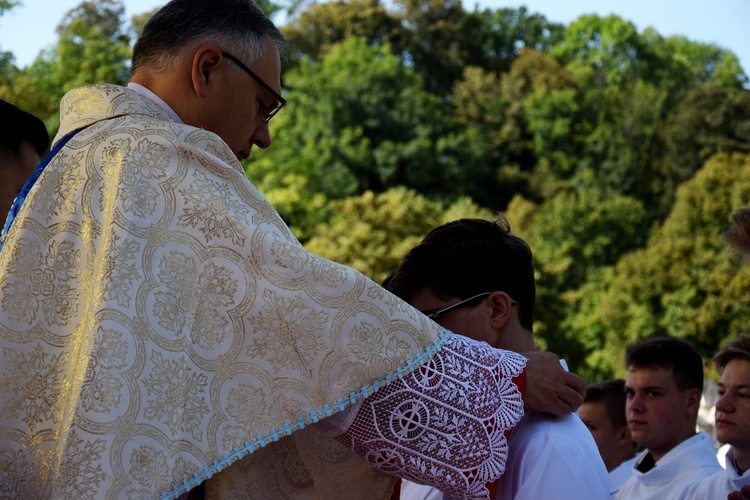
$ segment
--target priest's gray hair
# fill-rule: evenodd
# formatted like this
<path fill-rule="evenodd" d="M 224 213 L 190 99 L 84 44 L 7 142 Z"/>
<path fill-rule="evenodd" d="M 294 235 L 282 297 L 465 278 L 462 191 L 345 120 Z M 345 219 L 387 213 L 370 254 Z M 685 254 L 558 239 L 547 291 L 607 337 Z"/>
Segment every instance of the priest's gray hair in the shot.
<path fill-rule="evenodd" d="M 173 66 L 177 58 L 183 51 L 200 43 L 215 42 L 224 50 L 229 51 L 249 65 L 261 58 L 266 47 L 267 38 L 273 43 L 283 57 L 287 47 L 286 40 L 274 24 L 252 0 L 172 0 L 153 15 L 146 24 L 134 47 L 131 68 L 133 74 L 141 68 L 157 74 Z"/>

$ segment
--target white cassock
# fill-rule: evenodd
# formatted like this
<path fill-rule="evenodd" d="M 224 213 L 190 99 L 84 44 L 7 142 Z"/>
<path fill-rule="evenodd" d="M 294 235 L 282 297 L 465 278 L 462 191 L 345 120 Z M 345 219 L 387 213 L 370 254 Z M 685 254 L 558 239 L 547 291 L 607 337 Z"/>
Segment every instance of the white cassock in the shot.
<path fill-rule="evenodd" d="M 633 475 L 633 467 L 636 461 L 636 456 L 623 462 L 617 467 L 609 473 L 610 487 L 610 497 L 613 499 L 622 487 Z"/>
<path fill-rule="evenodd" d="M 648 449 L 639 455 L 633 467 L 633 476 L 623 486 L 615 498 L 619 500 L 623 499 L 642 500 L 662 500 L 679 498 L 680 493 L 690 485 L 719 473 L 722 469 L 716 458 L 716 453 L 712 439 L 704 432 L 700 432 L 687 439 L 671 450 L 658 461 L 655 466 L 645 473 L 637 470 L 637 466 L 648 454 Z"/>
<path fill-rule="evenodd" d="M 155 95 L 114 85 L 96 85 L 72 90 L 61 101 L 61 128 L 55 143 L 71 131 L 82 128 L 50 161 L 23 203 L 0 254 L 0 492 L 14 498 L 174 498 L 206 481 L 207 496 L 266 498 L 346 498 L 365 493 L 372 498 L 390 498 L 396 476 L 435 482 L 461 496 L 488 497 L 485 485 L 503 474 L 507 448 L 505 434 L 524 414 L 517 380 L 524 381 L 525 358 L 450 334 L 358 272 L 305 251 L 268 201 L 247 178 L 234 153 L 215 133 L 186 125 Z M 334 440 L 311 426 L 347 408 L 349 418 Z"/>
<path fill-rule="evenodd" d="M 734 456 L 733 448 L 729 448 L 724 457 L 725 461 L 725 466 L 724 470 L 708 478 L 702 480 L 687 487 L 679 499 L 684 500 L 726 499 L 728 494 L 734 491 L 740 490 L 744 485 L 750 485 L 750 472 L 746 471 L 741 476 L 733 464 Z"/>
<path fill-rule="evenodd" d="M 609 498 L 609 477 L 591 434 L 575 413 L 560 418 L 539 412 L 528 412 L 513 430 L 509 439 L 509 451 L 505 473 L 498 481 L 496 499 L 533 500 L 547 498 L 559 500 L 593 500 Z M 442 493 L 435 488 L 405 481 L 402 485 L 400 500 L 443 500 L 451 497 Z"/>

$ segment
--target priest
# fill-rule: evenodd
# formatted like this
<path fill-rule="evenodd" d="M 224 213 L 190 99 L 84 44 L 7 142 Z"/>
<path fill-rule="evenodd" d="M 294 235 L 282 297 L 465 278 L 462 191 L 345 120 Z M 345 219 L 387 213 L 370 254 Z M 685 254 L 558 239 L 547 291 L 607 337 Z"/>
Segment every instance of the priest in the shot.
<path fill-rule="evenodd" d="M 0 467 L 2 493 L 27 498 L 82 496 L 91 498 L 221 496 L 323 498 L 367 491 L 371 497 L 389 498 L 397 477 L 418 477 L 457 497 L 485 497 L 505 468 L 508 434 L 527 408 L 564 415 L 582 403 L 584 380 L 563 371 L 551 353 L 515 354 L 451 334 L 359 273 L 307 252 L 241 169 L 252 148 L 272 145 L 268 123 L 285 105 L 280 86 L 280 59 L 286 45 L 279 31 L 251 0 L 173 0 L 151 17 L 134 49 L 131 81 L 127 87 L 104 84 L 74 89 L 61 100 L 61 128 L 25 197 L 17 199 L 0 241 Z M 333 426 L 353 444 L 347 449 L 323 434 Z"/>

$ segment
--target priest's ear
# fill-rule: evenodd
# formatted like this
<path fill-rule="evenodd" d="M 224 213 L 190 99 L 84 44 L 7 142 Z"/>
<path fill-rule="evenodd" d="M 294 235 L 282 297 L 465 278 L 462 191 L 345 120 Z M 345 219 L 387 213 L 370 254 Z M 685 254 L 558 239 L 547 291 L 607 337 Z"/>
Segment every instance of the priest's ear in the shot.
<path fill-rule="evenodd" d="M 193 53 L 191 60 L 190 74 L 193 91 L 200 97 L 207 97 L 216 86 L 218 73 L 223 59 L 221 48 L 217 45 L 212 43 L 208 43 L 198 47 Z"/>

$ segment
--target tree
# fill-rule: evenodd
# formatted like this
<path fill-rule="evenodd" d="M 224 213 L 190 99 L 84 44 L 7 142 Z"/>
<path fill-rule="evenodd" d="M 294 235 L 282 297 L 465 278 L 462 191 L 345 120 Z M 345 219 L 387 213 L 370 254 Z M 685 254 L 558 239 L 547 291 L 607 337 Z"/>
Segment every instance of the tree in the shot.
<path fill-rule="evenodd" d="M 575 126 L 578 118 L 579 106 L 576 101 L 577 93 L 575 89 L 571 88 L 553 90 L 543 87 L 529 95 L 524 103 L 523 112 L 527 125 L 527 129 L 530 136 L 531 149 L 537 159 L 538 163 L 535 170 L 543 169 L 544 172 L 552 173 L 556 179 L 566 179 L 571 178 L 578 168 L 578 159 L 577 154 L 579 146 L 576 142 L 577 135 Z M 546 185 L 536 182 L 534 187 L 536 192 L 542 194 L 550 192 Z"/>
<path fill-rule="evenodd" d="M 745 78 L 731 53 L 712 45 L 696 43 L 681 37 L 663 38 L 651 28 L 639 33 L 633 24 L 616 16 L 601 17 L 590 15 L 581 17 L 568 26 L 562 43 L 553 48 L 552 52 L 576 78 L 580 89 L 578 122 L 590 128 L 581 138 L 582 148 L 574 155 L 578 160 L 578 171 L 591 168 L 605 186 L 641 200 L 656 220 L 663 218 L 671 205 L 677 185 L 692 176 L 696 170 L 716 149 L 705 155 L 690 156 L 694 147 L 672 149 L 669 144 L 696 131 L 693 123 L 685 119 L 692 108 L 686 105 L 689 96 L 711 94 L 707 88 L 720 88 L 726 99 L 740 92 Z M 722 107 L 714 96 L 711 106 Z M 665 158 L 665 153 L 681 159 Z"/>
<path fill-rule="evenodd" d="M 391 39 L 399 36 L 400 27 L 398 21 L 385 8 L 379 0 L 341 0 L 319 3 L 313 3 L 281 29 L 290 45 L 291 59 L 296 62 L 304 57 L 320 62 L 331 47 L 352 37 L 363 37 L 369 45 L 381 47 L 388 44 Z"/>
<path fill-rule="evenodd" d="M 23 89 L 25 86 L 24 76 L 20 70 L 14 64 L 15 59 L 11 52 L 4 51 L 0 51 L 0 99 L 11 102 L 25 110 L 30 109 L 22 98 L 24 94 Z M 16 0 L 0 0 L 0 17 L 10 10 L 21 3 Z"/>
<path fill-rule="evenodd" d="M 461 77 L 464 67 L 469 65 L 480 66 L 484 59 L 480 37 L 475 36 L 482 31 L 482 20 L 477 13 L 468 13 L 464 10 L 460 0 L 396 0 L 396 17 L 404 28 L 403 38 L 393 41 L 394 52 L 403 56 L 405 65 L 412 67 L 422 76 L 426 89 L 433 94 L 443 97 L 448 96 L 454 83 Z"/>
<path fill-rule="evenodd" d="M 250 177 L 265 190 L 277 188 L 288 173 L 306 177 L 309 192 L 322 193 L 333 200 L 369 191 L 379 192 L 397 185 L 403 185 L 432 196 L 455 196 L 479 189 L 484 181 L 482 165 L 472 161 L 474 153 L 468 140 L 451 117 L 450 108 L 438 98 L 425 92 L 420 77 L 384 48 L 370 47 L 363 38 L 353 38 L 333 48 L 321 63 L 309 60 L 287 73 L 288 101 L 295 103 L 274 121 L 276 142 L 284 145 L 254 157 L 249 166 Z"/>
<path fill-rule="evenodd" d="M 55 73 L 53 77 L 65 92 L 81 85 L 106 82 L 124 84 L 128 79 L 127 63 L 130 57 L 130 37 L 124 26 L 123 18 L 125 10 L 121 0 L 92 0 L 83 2 L 67 13 L 57 28 L 59 38 L 54 50 L 53 59 Z"/>
<path fill-rule="evenodd" d="M 501 77 L 500 91 L 503 102 L 507 104 L 501 126 L 491 131 L 488 141 L 494 153 L 491 161 L 496 171 L 495 178 L 505 186 L 504 198 L 509 199 L 516 191 L 536 201 L 551 195 L 550 185 L 554 185 L 558 176 L 571 168 L 564 157 L 577 149 L 578 134 L 573 124 L 578 122 L 577 83 L 572 75 L 549 56 L 525 48 L 512 64 L 509 72 Z M 541 150 L 547 146 L 563 148 L 553 155 L 553 150 Z M 540 159 L 550 154 L 548 158 L 540 165 Z M 544 172 L 538 177 L 537 172 Z"/>
<path fill-rule="evenodd" d="M 647 174 L 652 151 L 659 151 L 652 138 L 666 110 L 662 107 L 663 96 L 652 82 L 660 62 L 648 40 L 639 34 L 634 24 L 613 15 L 603 18 L 596 15 L 585 15 L 572 22 L 565 31 L 563 42 L 554 47 L 551 52 L 575 78 L 580 89 L 580 121 L 588 126 L 577 154 L 580 169 L 593 169 L 608 188 L 641 198 L 640 186 L 648 185 Z"/>
<path fill-rule="evenodd" d="M 402 187 L 398 187 L 379 194 L 368 191 L 360 196 L 332 202 L 333 216 L 330 223 L 317 225 L 314 236 L 305 245 L 308 250 L 332 260 L 354 267 L 377 282 L 382 282 L 399 263 L 408 250 L 417 245 L 428 231 L 438 225 L 464 217 L 493 218 L 493 213 L 476 206 L 467 198 L 460 199 L 449 206 L 430 200 L 415 192 Z"/>
<path fill-rule="evenodd" d="M 159 7 L 156 7 L 148 11 L 133 15 L 131 19 L 132 29 L 131 27 L 132 36 L 135 41 L 142 33 L 143 29 L 145 25 L 148 21 L 159 9 Z"/>
<path fill-rule="evenodd" d="M 684 338 L 696 344 L 702 354 L 709 357 L 724 341 L 750 329 L 750 309 L 745 298 L 750 285 L 750 267 L 742 265 L 720 236 L 729 225 L 729 217 L 737 208 L 749 205 L 750 198 L 750 154 L 715 154 L 694 177 L 679 187 L 673 209 L 664 223 L 653 232 L 646 246 L 625 256 L 582 295 L 581 315 L 571 318 L 571 327 L 585 330 L 590 349 L 587 364 L 590 370 L 601 374 L 622 372 L 622 353 L 628 343 L 638 339 L 667 334 Z"/>
<path fill-rule="evenodd" d="M 263 189 L 263 194 L 279 213 L 295 235 L 302 242 L 307 242 L 313 235 L 317 226 L 328 221 L 331 215 L 331 203 L 323 193 L 311 191 L 308 186 L 309 180 L 301 174 L 280 174 L 269 171 L 264 179 L 264 184 L 270 187 Z"/>
<path fill-rule="evenodd" d="M 589 179 L 589 184 L 564 189 L 539 205 L 529 205 L 517 197 L 509 207 L 508 216 L 514 223 L 515 231 L 526 239 L 533 251 L 537 283 L 537 309 L 534 328 L 536 337 L 544 340 L 545 347 L 563 356 L 576 371 L 583 365 L 587 352 L 587 346 L 576 327 L 570 324 L 569 318 L 576 315 L 580 306 L 582 289 L 597 278 L 602 269 L 615 264 L 623 254 L 641 247 L 646 240 L 649 229 L 646 212 L 639 201 L 599 187 Z"/>
<path fill-rule="evenodd" d="M 679 184 L 692 177 L 695 173 L 710 157 L 719 152 L 750 152 L 750 91 L 737 91 L 717 86 L 703 86 L 690 91 L 671 114 L 662 130 L 663 143 L 665 147 L 662 161 L 654 165 L 659 170 L 661 183 L 660 190 L 664 195 L 658 205 L 665 210 L 672 206 L 675 190 Z"/>
<path fill-rule="evenodd" d="M 693 41 L 681 36 L 674 36 L 663 38 L 651 28 L 643 32 L 662 64 L 657 70 L 658 77 L 665 88 L 669 88 L 676 102 L 682 99 L 687 91 L 702 86 L 717 86 L 730 90 L 741 90 L 748 80 L 742 69 L 736 56 L 732 52 L 712 44 L 707 44 Z"/>
<path fill-rule="evenodd" d="M 561 24 L 550 22 L 542 15 L 538 13 L 530 13 L 525 6 L 517 8 L 485 9 L 477 14 L 482 22 L 482 30 L 475 34 L 481 41 L 484 60 L 480 65 L 485 69 L 499 73 L 503 73 L 508 71 L 512 62 L 521 54 L 521 49 L 530 49 L 539 53 L 547 53 L 554 46 L 561 42 L 565 27 Z"/>
<path fill-rule="evenodd" d="M 127 64 L 130 57 L 130 38 L 123 24 L 124 8 L 120 0 L 94 0 L 83 2 L 67 13 L 57 28 L 58 40 L 54 48 L 41 53 L 26 70 L 11 70 L 11 79 L 1 82 L 0 94 L 6 95 L 23 108 L 44 120 L 51 135 L 55 135 L 59 122 L 58 112 L 60 99 L 67 91 L 83 85 L 106 82 L 124 84 L 128 78 Z"/>
<path fill-rule="evenodd" d="M 18 0 L 0 0 L 0 16 L 20 3 Z"/>
<path fill-rule="evenodd" d="M 649 81 L 656 68 L 652 63 L 658 61 L 648 41 L 639 34 L 634 24 L 615 15 L 611 15 L 603 18 L 594 14 L 581 16 L 570 24 L 565 31 L 562 42 L 552 49 L 552 54 L 562 62 L 578 79 L 582 86 L 595 88 L 601 92 L 611 89 L 619 89 L 631 85 L 639 78 Z"/>

